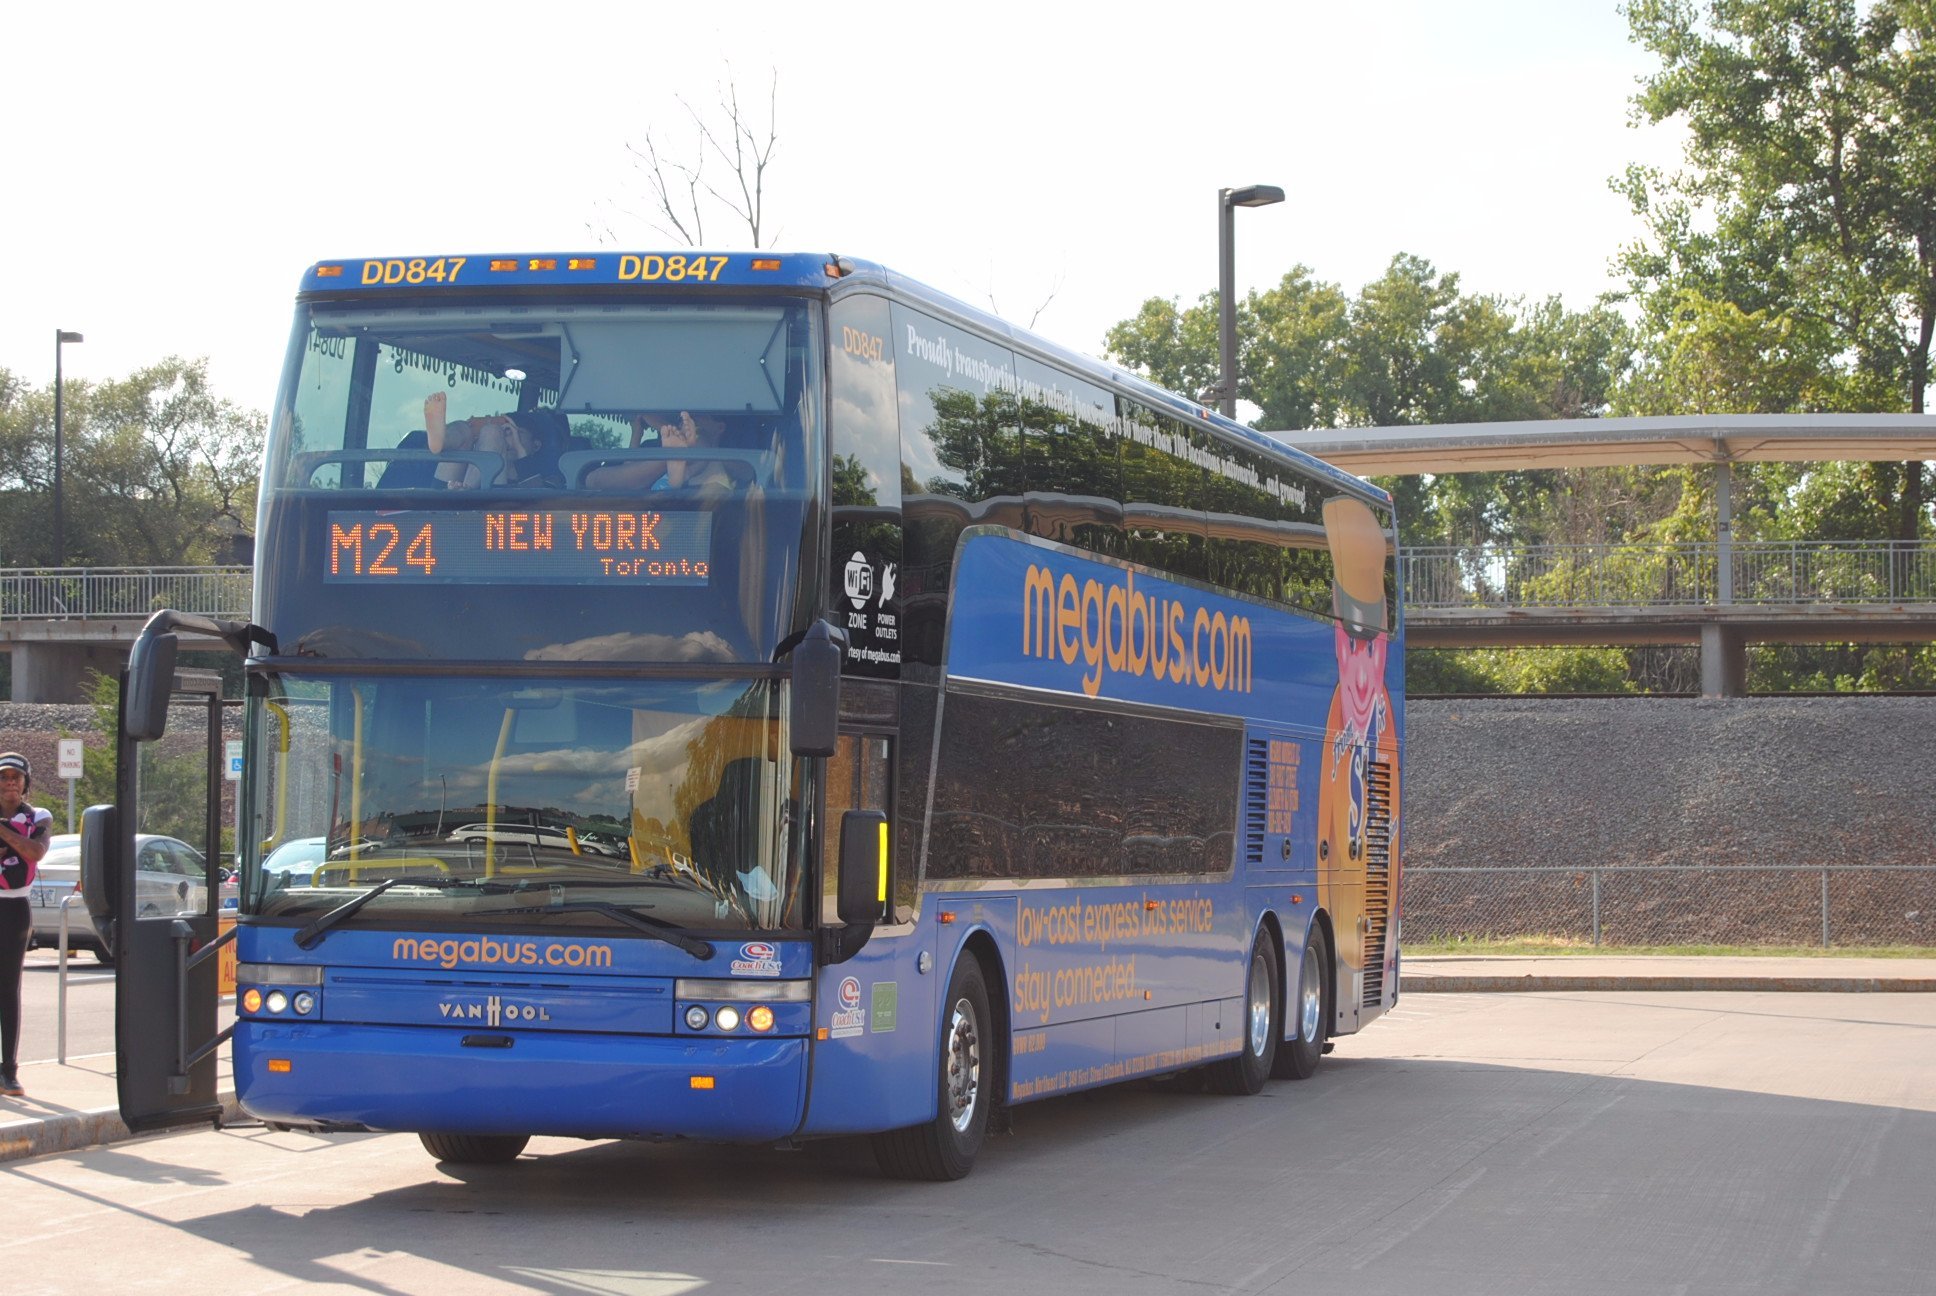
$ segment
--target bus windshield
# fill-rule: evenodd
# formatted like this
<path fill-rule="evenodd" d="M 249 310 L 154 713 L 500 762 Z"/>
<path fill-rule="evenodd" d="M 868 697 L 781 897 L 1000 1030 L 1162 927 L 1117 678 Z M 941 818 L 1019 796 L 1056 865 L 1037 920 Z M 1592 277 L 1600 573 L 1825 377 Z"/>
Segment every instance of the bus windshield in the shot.
<path fill-rule="evenodd" d="M 796 591 L 810 587 L 801 569 L 821 477 L 818 306 L 798 297 L 620 300 L 598 296 L 504 297 L 446 293 L 443 298 L 302 304 L 267 451 L 258 525 L 258 617 L 294 655 L 458 660 L 763 661 L 799 624 Z M 479 586 L 516 591 L 514 604 L 488 600 Z M 487 604 L 519 615 L 476 615 Z"/>
<path fill-rule="evenodd" d="M 772 681 L 631 680 L 614 682 L 278 675 L 250 703 L 254 824 L 243 889 L 243 911 L 273 918 L 314 917 L 388 882 L 359 912 L 358 921 L 473 926 L 609 927 L 624 921 L 615 906 L 653 923 L 693 931 L 768 931 L 804 927 L 799 778 L 787 752 L 783 685 Z"/>

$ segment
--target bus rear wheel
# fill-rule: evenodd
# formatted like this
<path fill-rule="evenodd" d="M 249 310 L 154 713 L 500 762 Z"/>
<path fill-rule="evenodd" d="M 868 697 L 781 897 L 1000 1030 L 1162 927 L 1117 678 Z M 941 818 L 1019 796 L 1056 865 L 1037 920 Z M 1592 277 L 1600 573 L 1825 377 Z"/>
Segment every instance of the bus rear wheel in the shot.
<path fill-rule="evenodd" d="M 516 1160 L 530 1140 L 528 1135 L 487 1135 L 436 1133 L 423 1132 L 418 1135 L 424 1148 L 439 1162 L 458 1164 L 501 1164 Z"/>
<path fill-rule="evenodd" d="M 969 1174 L 987 1131 L 994 1094 L 996 1050 L 984 973 L 977 958 L 964 954 L 953 976 L 943 1005 L 936 1116 L 928 1123 L 875 1135 L 873 1143 L 877 1161 L 885 1174 L 902 1179 L 951 1181 Z"/>
<path fill-rule="evenodd" d="M 1328 942 L 1321 928 L 1314 925 L 1307 940 L 1301 961 L 1297 987 L 1292 1003 L 1295 1031 L 1293 1038 L 1280 1046 L 1272 1071 L 1273 1078 L 1281 1079 L 1307 1079 L 1316 1071 L 1323 1054 L 1328 1015 L 1326 964 L 1329 958 Z"/>
<path fill-rule="evenodd" d="M 1282 1032 L 1279 1004 L 1276 944 L 1267 930 L 1259 934 L 1249 959 L 1241 1032 L 1241 1047 L 1238 1056 L 1215 1063 L 1208 1070 L 1209 1085 L 1216 1092 L 1240 1096 L 1258 1093 L 1273 1070 L 1279 1038 Z"/>

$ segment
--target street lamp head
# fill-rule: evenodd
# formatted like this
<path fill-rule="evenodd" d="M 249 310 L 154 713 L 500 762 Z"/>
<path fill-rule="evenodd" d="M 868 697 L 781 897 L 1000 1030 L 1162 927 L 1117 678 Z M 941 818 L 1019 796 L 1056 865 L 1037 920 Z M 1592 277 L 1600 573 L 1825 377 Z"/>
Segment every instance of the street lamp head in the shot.
<path fill-rule="evenodd" d="M 78 332 L 62 330 L 57 330 L 57 343 L 63 344 L 68 343 L 80 343 L 84 341 L 83 335 Z"/>
<path fill-rule="evenodd" d="M 1275 186 L 1255 185 L 1239 189 L 1226 191 L 1225 203 L 1230 206 L 1259 207 L 1283 202 L 1286 196 L 1284 190 Z"/>

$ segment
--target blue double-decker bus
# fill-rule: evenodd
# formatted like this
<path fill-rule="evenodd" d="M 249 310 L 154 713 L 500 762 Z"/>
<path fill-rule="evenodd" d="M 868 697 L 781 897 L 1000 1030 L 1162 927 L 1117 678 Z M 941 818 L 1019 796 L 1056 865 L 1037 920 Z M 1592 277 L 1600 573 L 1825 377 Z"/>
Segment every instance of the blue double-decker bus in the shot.
<path fill-rule="evenodd" d="M 209 1119 L 216 1107 L 218 946 L 233 938 L 237 985 L 231 1073 L 241 1108 L 279 1127 L 414 1132 L 445 1162 L 509 1161 L 536 1135 L 775 1142 L 867 1133 L 888 1173 L 941 1180 L 966 1174 L 1003 1107 L 1104 1083 L 1188 1071 L 1235 1095 L 1314 1072 L 1332 1037 L 1359 1030 L 1396 1000 L 1403 688 L 1392 501 L 1380 490 L 1182 399 L 868 263 L 828 255 L 597 252 L 572 256 L 434 256 L 321 262 L 305 275 L 263 465 L 252 621 L 156 613 L 124 676 L 120 798 L 88 812 L 86 888 L 117 944 L 123 1115 L 137 1129 Z M 162 736 L 181 636 L 209 636 L 240 652 L 246 689 L 239 923 L 220 940 L 214 915 L 150 918 L 133 911 L 131 835 L 139 823 L 141 745 Z"/>

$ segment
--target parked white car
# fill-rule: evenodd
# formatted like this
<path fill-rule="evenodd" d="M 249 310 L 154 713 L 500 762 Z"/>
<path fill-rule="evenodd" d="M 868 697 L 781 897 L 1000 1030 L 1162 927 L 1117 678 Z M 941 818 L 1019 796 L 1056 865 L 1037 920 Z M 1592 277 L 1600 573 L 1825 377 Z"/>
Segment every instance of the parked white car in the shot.
<path fill-rule="evenodd" d="M 143 916 L 202 912 L 206 902 L 205 863 L 203 855 L 188 843 L 163 835 L 141 834 L 136 836 L 138 912 Z M 30 892 L 33 915 L 33 940 L 37 946 L 58 947 L 62 899 L 78 892 L 81 854 L 79 834 L 61 834 L 51 837 Z M 89 949 L 104 963 L 111 962 L 84 903 L 79 900 L 68 906 L 69 949 Z M 217 890 L 221 908 L 232 910 L 238 905 L 239 887 L 230 879 Z"/>

